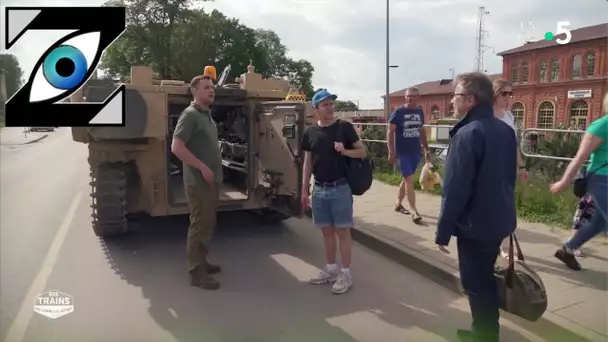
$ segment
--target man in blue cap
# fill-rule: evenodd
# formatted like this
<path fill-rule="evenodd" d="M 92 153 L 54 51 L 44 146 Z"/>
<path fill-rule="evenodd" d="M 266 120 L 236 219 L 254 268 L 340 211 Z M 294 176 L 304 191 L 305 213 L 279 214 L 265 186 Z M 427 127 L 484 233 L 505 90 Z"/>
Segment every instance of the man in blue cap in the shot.
<path fill-rule="evenodd" d="M 336 294 L 346 293 L 352 285 L 352 280 L 350 271 L 352 242 L 350 229 L 353 225 L 353 199 L 351 190 L 346 179 L 346 172 L 343 162 L 344 158 L 362 158 L 366 156 L 366 151 L 355 130 L 350 122 L 338 120 L 334 117 L 334 102 L 337 96 L 323 89 L 314 94 L 312 101 L 318 120 L 317 124 L 308 128 L 303 137 L 302 148 L 305 153 L 303 169 L 302 198 L 302 204 L 305 210 L 309 207 L 309 194 L 311 174 L 314 175 L 314 182 L 311 207 L 314 225 L 321 229 L 324 238 L 326 266 L 320 273 L 318 277 L 311 279 L 311 284 L 322 284 L 333 283 L 332 292 Z M 342 265 L 340 270 L 337 265 L 336 258 L 338 246 L 338 241 Z"/>

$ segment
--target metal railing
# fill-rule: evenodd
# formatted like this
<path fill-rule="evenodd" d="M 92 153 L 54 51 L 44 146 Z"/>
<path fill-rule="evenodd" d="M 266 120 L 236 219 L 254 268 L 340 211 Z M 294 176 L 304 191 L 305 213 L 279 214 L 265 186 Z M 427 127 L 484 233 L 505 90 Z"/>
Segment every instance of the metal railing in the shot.
<path fill-rule="evenodd" d="M 574 157 L 565 157 L 545 155 L 541 154 L 533 153 L 528 152 L 530 148 L 530 145 L 538 144 L 539 138 L 544 135 L 541 133 L 568 133 L 583 134 L 586 132 L 582 130 L 562 129 L 547 129 L 533 128 L 530 128 L 522 130 L 520 144 L 519 148 L 523 156 L 530 158 L 546 159 L 562 161 L 571 161 Z M 537 137 L 535 143 L 533 144 L 530 143 L 535 140 L 528 137 L 534 133 Z"/>
<path fill-rule="evenodd" d="M 429 149 L 441 152 L 449 146 L 449 142 L 443 143 L 429 143 Z M 359 126 L 380 126 L 388 128 L 389 123 L 365 123 L 353 122 L 352 125 L 356 127 Z M 454 126 L 450 125 L 433 125 L 427 124 L 422 126 L 426 128 L 437 129 L 444 129 L 448 131 Z M 386 144 L 388 142 L 385 140 L 381 140 L 369 139 L 361 138 L 361 141 L 368 142 L 382 143 Z M 449 141 L 449 137 L 446 139 L 441 139 Z"/>
<path fill-rule="evenodd" d="M 543 133 L 553 133 L 584 134 L 585 130 L 559 129 L 526 128 L 519 133 L 520 139 L 518 148 L 524 157 L 541 159 L 545 159 L 561 161 L 571 161 L 574 157 L 552 156 L 529 152 L 530 146 L 532 140 L 529 136 L 533 134 L 537 135 L 536 144 L 540 140 L 537 138 L 543 136 Z M 434 154 L 438 156 L 449 147 L 449 135 L 446 139 L 439 139 L 443 142 L 429 142 L 429 147 Z M 352 126 L 380 126 L 388 128 L 389 123 L 364 123 L 354 122 Z M 433 129 L 444 129 L 448 131 L 454 126 L 450 125 L 435 125 L 427 124 L 423 127 Z M 366 139 L 361 137 L 361 141 L 375 143 L 382 143 L 386 144 L 387 140 Z M 433 141 L 431 132 L 429 139 L 429 141 Z"/>

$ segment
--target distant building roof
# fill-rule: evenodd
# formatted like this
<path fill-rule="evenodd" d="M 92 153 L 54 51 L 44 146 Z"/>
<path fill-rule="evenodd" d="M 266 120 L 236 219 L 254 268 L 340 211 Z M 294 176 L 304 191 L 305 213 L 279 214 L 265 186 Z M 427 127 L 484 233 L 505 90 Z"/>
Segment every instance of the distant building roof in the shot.
<path fill-rule="evenodd" d="M 442 79 L 440 80 L 430 81 L 415 85 L 418 90 L 420 95 L 427 95 L 448 94 L 453 93 L 454 89 L 453 80 L 451 79 Z M 408 87 L 389 94 L 390 97 L 400 96 L 404 95 L 406 90 L 411 87 Z M 488 75 L 492 81 L 502 77 L 502 74 L 492 74 Z M 382 98 L 386 98 L 383 95 Z"/>
<path fill-rule="evenodd" d="M 572 38 L 569 44 L 581 42 L 595 39 L 608 38 L 608 23 L 604 23 L 596 25 L 580 28 L 571 31 Z M 553 40 L 541 40 L 527 43 L 521 46 L 498 53 L 498 56 L 504 56 L 508 55 L 551 47 L 558 46 L 554 38 Z M 566 34 L 563 34 L 558 36 L 563 39 Z"/>

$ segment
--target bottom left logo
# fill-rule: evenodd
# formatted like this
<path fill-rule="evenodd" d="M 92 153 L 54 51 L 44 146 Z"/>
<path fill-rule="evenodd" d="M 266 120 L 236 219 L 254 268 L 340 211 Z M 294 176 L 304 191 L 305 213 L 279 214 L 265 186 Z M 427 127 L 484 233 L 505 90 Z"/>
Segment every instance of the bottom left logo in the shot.
<path fill-rule="evenodd" d="M 39 314 L 52 319 L 56 319 L 71 313 L 74 311 L 74 300 L 73 296 L 67 294 L 56 290 L 50 290 L 41 294 L 35 298 L 34 311 Z"/>

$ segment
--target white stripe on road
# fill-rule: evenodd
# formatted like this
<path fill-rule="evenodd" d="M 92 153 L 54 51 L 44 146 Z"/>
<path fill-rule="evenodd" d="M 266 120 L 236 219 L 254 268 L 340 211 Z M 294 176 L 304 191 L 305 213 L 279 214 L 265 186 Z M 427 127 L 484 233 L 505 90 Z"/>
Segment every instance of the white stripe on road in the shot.
<path fill-rule="evenodd" d="M 79 191 L 72 201 L 71 205 L 56 234 L 39 271 L 36 276 L 27 293 L 17 315 L 11 325 L 5 338 L 5 342 L 22 342 L 33 314 L 34 299 L 45 290 L 48 280 L 56 263 L 60 251 L 82 197 L 82 191 Z"/>

